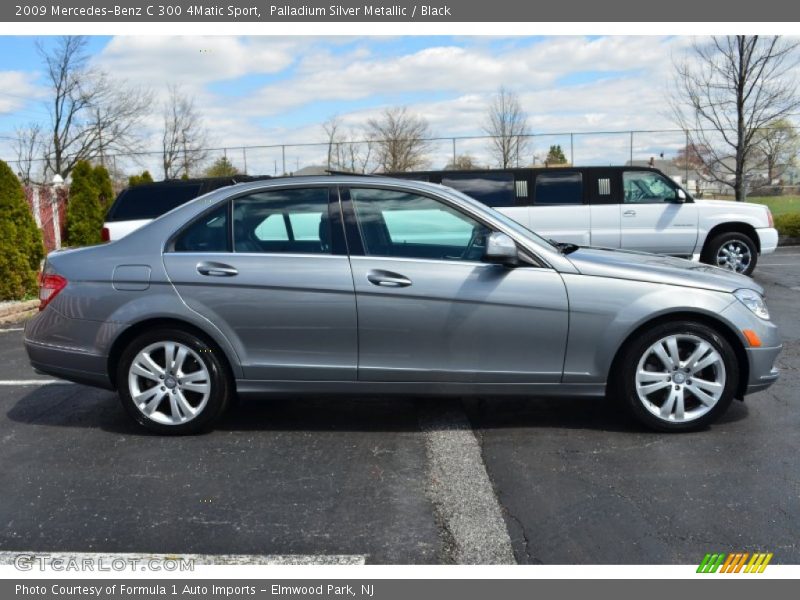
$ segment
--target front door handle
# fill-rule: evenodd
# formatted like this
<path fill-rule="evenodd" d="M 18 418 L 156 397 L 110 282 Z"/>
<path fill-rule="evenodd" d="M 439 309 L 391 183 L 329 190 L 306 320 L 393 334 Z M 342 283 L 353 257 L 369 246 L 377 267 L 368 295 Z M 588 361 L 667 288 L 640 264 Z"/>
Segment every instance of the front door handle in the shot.
<path fill-rule="evenodd" d="M 235 276 L 239 273 L 237 269 L 227 264 L 215 262 L 204 262 L 197 263 L 197 270 L 201 275 L 217 277 L 228 277 Z"/>
<path fill-rule="evenodd" d="M 374 285 L 382 287 L 407 287 L 412 285 L 412 281 L 404 276 L 396 273 L 382 270 L 372 270 L 368 272 L 367 277 L 368 281 Z"/>
<path fill-rule="evenodd" d="M 629 217 L 633 217 L 637 214 L 635 210 L 627 210 L 623 212 L 623 216 Z"/>

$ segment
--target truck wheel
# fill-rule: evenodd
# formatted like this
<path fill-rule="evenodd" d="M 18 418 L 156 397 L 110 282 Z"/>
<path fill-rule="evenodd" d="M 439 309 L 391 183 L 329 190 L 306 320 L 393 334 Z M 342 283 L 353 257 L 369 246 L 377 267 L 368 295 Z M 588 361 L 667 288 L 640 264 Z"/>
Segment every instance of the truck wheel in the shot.
<path fill-rule="evenodd" d="M 702 262 L 737 272 L 746 275 L 751 275 L 756 266 L 758 258 L 758 251 L 755 243 L 749 235 L 739 232 L 726 232 L 714 236 L 706 245 L 701 257 Z"/>

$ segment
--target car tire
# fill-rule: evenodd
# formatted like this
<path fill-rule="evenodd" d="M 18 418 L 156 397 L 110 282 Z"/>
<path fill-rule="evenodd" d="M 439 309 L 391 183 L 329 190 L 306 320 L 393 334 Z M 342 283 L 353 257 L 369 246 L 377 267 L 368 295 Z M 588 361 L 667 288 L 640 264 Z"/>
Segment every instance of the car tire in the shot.
<path fill-rule="evenodd" d="M 701 256 L 702 262 L 735 271 L 745 275 L 751 275 L 755 268 L 758 260 L 758 251 L 755 241 L 747 234 L 740 232 L 727 232 L 716 235 L 707 243 Z"/>
<path fill-rule="evenodd" d="M 208 430 L 227 408 L 233 395 L 233 386 L 226 367 L 225 359 L 217 348 L 197 335 L 180 329 L 165 328 L 146 332 L 131 341 L 121 355 L 117 370 L 117 388 L 124 408 L 137 423 L 151 431 L 164 435 L 186 435 Z"/>
<path fill-rule="evenodd" d="M 737 389 L 739 372 L 736 354 L 728 341 L 714 329 L 704 324 L 692 321 L 676 321 L 654 327 L 635 337 L 624 350 L 618 365 L 616 376 L 611 387 L 634 418 L 651 429 L 667 432 L 692 431 L 703 429 L 720 417 L 728 408 Z"/>

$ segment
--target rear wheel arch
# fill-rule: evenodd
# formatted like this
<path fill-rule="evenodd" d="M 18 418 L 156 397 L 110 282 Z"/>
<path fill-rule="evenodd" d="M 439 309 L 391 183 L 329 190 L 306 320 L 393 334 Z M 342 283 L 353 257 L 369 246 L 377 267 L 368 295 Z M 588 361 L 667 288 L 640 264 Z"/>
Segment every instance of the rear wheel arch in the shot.
<path fill-rule="evenodd" d="M 117 390 L 117 366 L 123 353 L 130 343 L 143 333 L 157 329 L 178 329 L 196 336 L 201 339 L 220 355 L 221 361 L 231 382 L 235 380 L 231 358 L 211 336 L 199 327 L 189 322 L 174 318 L 154 318 L 138 322 L 130 326 L 117 336 L 112 345 L 108 355 L 107 364 L 107 371 L 113 387 Z"/>
<path fill-rule="evenodd" d="M 744 344 L 736 331 L 723 321 L 703 313 L 687 311 L 680 312 L 668 313 L 649 320 L 641 324 L 628 335 L 617 350 L 609 367 L 606 378 L 608 392 L 614 393 L 615 375 L 619 370 L 621 361 L 628 347 L 644 332 L 660 325 L 680 321 L 693 321 L 707 326 L 713 329 L 731 345 L 736 356 L 739 377 L 735 398 L 743 399 L 749 379 L 749 363 Z"/>

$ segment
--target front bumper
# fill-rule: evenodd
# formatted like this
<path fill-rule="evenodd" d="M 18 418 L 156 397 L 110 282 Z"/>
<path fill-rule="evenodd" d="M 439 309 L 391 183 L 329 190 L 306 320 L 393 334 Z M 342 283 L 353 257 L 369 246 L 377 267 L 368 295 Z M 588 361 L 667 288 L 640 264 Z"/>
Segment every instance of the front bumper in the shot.
<path fill-rule="evenodd" d="M 756 232 L 759 238 L 760 254 L 769 254 L 774 252 L 778 245 L 778 231 L 774 228 L 757 228 Z"/>
<path fill-rule="evenodd" d="M 734 328 L 744 347 L 747 360 L 748 381 L 740 383 L 740 394 L 744 395 L 764 390 L 773 384 L 779 377 L 779 371 L 775 366 L 775 362 L 782 348 L 782 344 L 779 332 L 773 322 L 761 319 L 755 315 L 739 301 L 735 301 L 724 310 L 722 314 Z M 752 346 L 744 335 L 744 330 L 749 330 L 757 335 L 761 345 L 757 347 Z"/>

